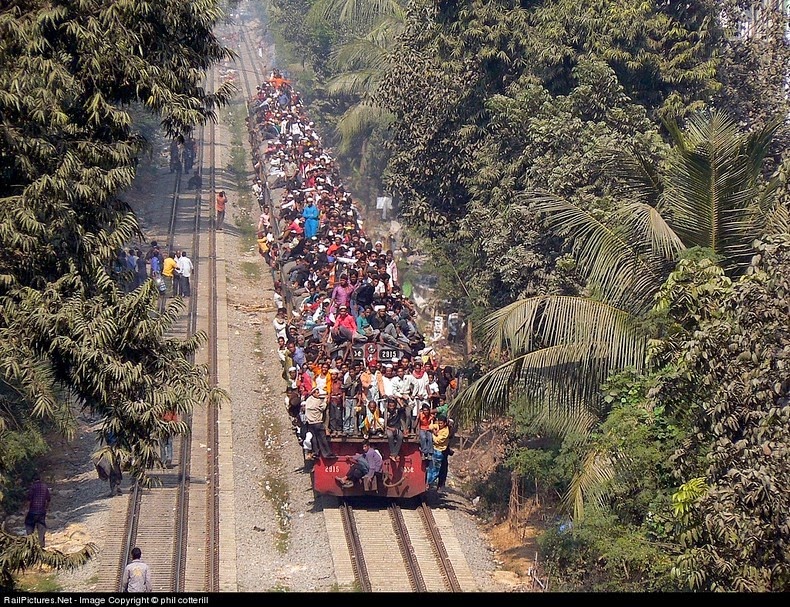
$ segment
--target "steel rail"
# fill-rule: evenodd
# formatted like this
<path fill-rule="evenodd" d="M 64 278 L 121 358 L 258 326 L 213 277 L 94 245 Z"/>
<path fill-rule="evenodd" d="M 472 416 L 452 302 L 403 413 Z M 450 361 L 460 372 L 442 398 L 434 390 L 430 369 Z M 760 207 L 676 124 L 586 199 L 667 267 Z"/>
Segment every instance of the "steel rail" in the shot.
<path fill-rule="evenodd" d="M 403 560 L 406 567 L 406 572 L 414 592 L 426 592 L 427 588 L 407 530 L 400 506 L 394 503 L 388 505 L 388 511 L 393 528 L 395 532 L 396 540 Z"/>

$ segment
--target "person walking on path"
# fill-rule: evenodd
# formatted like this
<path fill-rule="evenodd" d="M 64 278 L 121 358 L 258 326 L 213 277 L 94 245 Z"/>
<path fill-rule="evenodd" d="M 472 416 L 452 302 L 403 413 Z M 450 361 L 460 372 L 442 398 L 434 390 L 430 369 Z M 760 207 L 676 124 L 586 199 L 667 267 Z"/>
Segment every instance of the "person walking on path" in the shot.
<path fill-rule="evenodd" d="M 171 174 L 175 172 L 179 173 L 183 172 L 182 171 L 181 146 L 177 140 L 173 139 L 170 145 L 170 166 L 169 164 Z"/>
<path fill-rule="evenodd" d="M 186 251 L 182 251 L 177 263 L 180 279 L 179 284 L 182 297 L 191 297 L 191 291 L 190 278 L 194 268 L 192 261 L 190 260 Z"/>
<path fill-rule="evenodd" d="M 168 255 L 164 260 L 161 273 L 167 285 L 167 295 L 171 297 L 177 295 L 174 282 L 174 272 L 177 266 L 177 264 L 174 251 L 170 251 Z"/>
<path fill-rule="evenodd" d="M 109 497 L 123 494 L 120 486 L 123 480 L 123 474 L 119 456 L 110 449 L 105 449 L 94 456 L 93 462 L 98 474 L 99 478 L 104 481 L 109 481 L 110 492 Z"/>
<path fill-rule="evenodd" d="M 172 467 L 173 454 L 173 436 L 171 433 L 167 433 L 160 438 L 160 458 L 165 468 L 169 468 Z M 164 414 L 162 418 L 164 422 L 172 423 L 178 421 L 178 416 L 176 412 L 168 409 Z"/>
<path fill-rule="evenodd" d="M 132 560 L 125 568 L 122 581 L 122 588 L 124 593 L 135 593 L 152 592 L 152 582 L 150 568 L 141 558 L 142 555 L 140 547 L 134 547 L 131 552 Z"/>
<path fill-rule="evenodd" d="M 38 532 L 39 541 L 43 549 L 45 546 L 46 516 L 51 499 L 51 493 L 47 485 L 42 481 L 38 472 L 34 472 L 33 477 L 33 481 L 28 492 L 29 508 L 25 520 L 25 527 L 27 535 L 31 535 L 36 529 Z"/>
<path fill-rule="evenodd" d="M 224 191 L 220 191 L 216 196 L 215 207 L 217 215 L 216 216 L 216 230 L 222 230 L 223 228 L 227 201 L 227 197 Z"/>
<path fill-rule="evenodd" d="M 174 260 L 176 265 L 173 271 L 173 296 L 181 296 L 182 292 L 181 283 L 182 285 L 180 269 L 178 265 L 182 254 L 181 250 L 177 250 L 175 254 Z"/>
<path fill-rule="evenodd" d="M 134 284 L 135 289 L 145 283 L 148 279 L 147 261 L 141 250 L 138 247 L 135 251 L 137 260 L 136 263 L 136 272 Z"/>
<path fill-rule="evenodd" d="M 189 174 L 192 169 L 196 152 L 196 143 L 193 137 L 191 135 L 185 138 L 182 156 L 183 156 L 184 170 L 185 174 Z"/>

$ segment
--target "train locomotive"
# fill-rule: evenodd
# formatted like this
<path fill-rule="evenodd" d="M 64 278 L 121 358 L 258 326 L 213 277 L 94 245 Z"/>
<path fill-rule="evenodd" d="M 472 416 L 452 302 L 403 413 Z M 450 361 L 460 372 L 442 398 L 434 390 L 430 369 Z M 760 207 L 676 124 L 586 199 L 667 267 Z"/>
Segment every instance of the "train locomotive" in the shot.
<path fill-rule="evenodd" d="M 337 478 L 346 476 L 353 462 L 353 457 L 361 451 L 361 444 L 366 438 L 362 436 L 332 436 L 328 437 L 337 459 L 324 460 L 320 457 L 312 461 L 311 472 L 314 491 L 320 495 L 331 495 L 340 497 L 361 496 L 374 496 L 386 498 L 414 498 L 426 492 L 427 463 L 422 457 L 416 435 L 405 435 L 396 462 L 391 461 L 388 439 L 382 435 L 369 435 L 367 439 L 372 447 L 380 452 L 383 462 L 382 473 L 374 475 L 370 481 L 355 483 L 353 487 L 343 487 L 337 482 Z M 372 359 L 388 363 L 402 357 L 405 352 L 397 348 L 383 346 L 379 343 L 353 344 L 350 354 L 354 360 L 367 365 Z"/>

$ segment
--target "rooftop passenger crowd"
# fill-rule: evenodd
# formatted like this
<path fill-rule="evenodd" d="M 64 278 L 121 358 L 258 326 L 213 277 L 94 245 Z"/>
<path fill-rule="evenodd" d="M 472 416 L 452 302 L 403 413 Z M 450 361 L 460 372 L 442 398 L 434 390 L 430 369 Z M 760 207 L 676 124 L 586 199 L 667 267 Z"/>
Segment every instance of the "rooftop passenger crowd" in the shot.
<path fill-rule="evenodd" d="M 398 465 L 402 441 L 418 441 L 428 469 L 428 483 L 435 487 L 445 484 L 449 436 L 446 402 L 456 388 L 453 368 L 441 366 L 432 348 L 426 347 L 413 302 L 402 294 L 394 252 L 365 233 L 357 204 L 342 183 L 337 164 L 324 147 L 313 123 L 306 118 L 300 96 L 276 68 L 250 101 L 250 133 L 257 179 L 253 187 L 262 209 L 257 227 L 258 251 L 275 273 L 275 304 L 278 310 L 273 320 L 286 388 L 285 403 L 307 458 L 333 459 L 332 437 L 386 438 L 390 465 Z M 378 451 L 365 444 L 356 470 L 366 470 L 364 475 L 352 473 L 336 480 L 344 486 L 377 471 L 372 468 L 381 465 Z M 269 208 L 269 191 L 282 191 Z"/>

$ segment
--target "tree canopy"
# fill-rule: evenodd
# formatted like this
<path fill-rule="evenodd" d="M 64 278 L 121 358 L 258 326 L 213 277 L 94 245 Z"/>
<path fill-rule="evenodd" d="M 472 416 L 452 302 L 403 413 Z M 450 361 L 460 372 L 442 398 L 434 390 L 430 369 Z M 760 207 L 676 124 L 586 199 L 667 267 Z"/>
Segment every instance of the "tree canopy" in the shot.
<path fill-rule="evenodd" d="M 83 409 L 105 420 L 99 439 L 106 444 L 110 432 L 116 437 L 115 447 L 134 461 L 133 473 L 141 478 L 157 458 L 156 438 L 161 432 L 185 430 L 164 427 L 159 415 L 169 408 L 184 412 L 222 396 L 209 385 L 206 370 L 191 363 L 191 355 L 206 336 L 199 334 L 184 342 L 165 337 L 178 313 L 179 305 L 174 303 L 163 316 L 152 315 L 156 296 L 149 284 L 126 296 L 107 270 L 118 249 L 143 237 L 131 209 L 119 197 L 135 178 L 137 161 L 148 146 L 132 116 L 141 109 L 160 119 L 165 134 L 177 137 L 216 117 L 216 109 L 228 101 L 233 90 L 228 84 L 209 94 L 205 86 L 206 70 L 233 54 L 217 40 L 212 27 L 224 15 L 215 0 L 104 0 L 62 1 L 10 0 L 0 8 L 0 188 L 0 442 L 0 497 L 17 463 L 45 448 L 41 438 L 50 427 L 68 435 L 73 428 L 75 410 Z"/>

